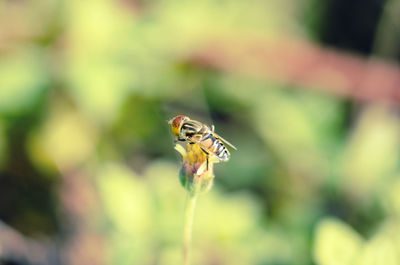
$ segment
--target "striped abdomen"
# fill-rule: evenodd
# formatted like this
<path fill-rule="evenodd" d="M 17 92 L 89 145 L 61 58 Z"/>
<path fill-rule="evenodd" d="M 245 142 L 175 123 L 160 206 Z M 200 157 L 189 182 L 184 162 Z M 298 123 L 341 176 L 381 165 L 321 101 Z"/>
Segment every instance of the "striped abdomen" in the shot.
<path fill-rule="evenodd" d="M 200 142 L 198 142 L 199 146 L 206 151 L 216 156 L 216 157 L 222 161 L 226 161 L 230 159 L 230 154 L 229 152 L 221 140 L 210 132 L 203 137 Z"/>
<path fill-rule="evenodd" d="M 181 128 L 179 137 L 182 139 L 187 139 L 191 142 L 198 144 L 202 149 L 202 150 L 208 154 L 211 154 L 217 157 L 220 161 L 225 161 L 229 160 L 230 154 L 219 137 L 213 134 L 209 127 L 197 121 L 191 120 L 184 123 Z"/>

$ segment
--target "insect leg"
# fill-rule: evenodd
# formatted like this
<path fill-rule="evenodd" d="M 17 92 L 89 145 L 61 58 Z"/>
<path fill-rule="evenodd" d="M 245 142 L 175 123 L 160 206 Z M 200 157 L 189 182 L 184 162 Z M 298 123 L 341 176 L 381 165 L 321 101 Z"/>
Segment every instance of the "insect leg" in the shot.
<path fill-rule="evenodd" d="M 203 152 L 208 156 L 209 154 L 209 152 L 204 149 L 205 148 L 200 147 Z"/>
<path fill-rule="evenodd" d="M 211 129 L 214 134 L 215 126 L 213 125 L 211 125 Z"/>
<path fill-rule="evenodd" d="M 191 140 L 189 137 L 185 137 L 187 138 L 182 140 L 184 141 L 188 141 L 187 142 L 192 145 L 196 143 L 192 141 Z"/>
<path fill-rule="evenodd" d="M 209 168 L 209 152 L 204 149 L 205 148 L 200 147 L 201 149 L 206 155 L 207 171 Z"/>
<path fill-rule="evenodd" d="M 177 141 L 181 141 L 182 142 L 186 141 L 186 139 L 180 138 L 178 138 Z"/>

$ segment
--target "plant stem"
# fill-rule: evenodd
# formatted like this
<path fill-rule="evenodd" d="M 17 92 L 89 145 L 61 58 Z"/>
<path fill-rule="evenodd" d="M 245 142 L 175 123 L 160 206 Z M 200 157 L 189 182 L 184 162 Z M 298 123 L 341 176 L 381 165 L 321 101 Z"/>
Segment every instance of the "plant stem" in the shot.
<path fill-rule="evenodd" d="M 184 223 L 183 238 L 183 265 L 189 265 L 189 260 L 190 248 L 191 240 L 192 228 L 194 216 L 195 206 L 196 206 L 197 194 L 195 193 L 188 192 L 185 209 Z"/>

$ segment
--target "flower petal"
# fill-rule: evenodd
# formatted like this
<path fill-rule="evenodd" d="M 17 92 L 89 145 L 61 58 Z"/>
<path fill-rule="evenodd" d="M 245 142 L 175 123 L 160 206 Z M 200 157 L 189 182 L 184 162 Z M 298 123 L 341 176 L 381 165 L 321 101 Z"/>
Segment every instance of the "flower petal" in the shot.
<path fill-rule="evenodd" d="M 217 157 L 213 155 L 209 155 L 209 163 L 219 163 L 220 161 Z"/>
<path fill-rule="evenodd" d="M 185 158 L 187 156 L 187 152 L 186 152 L 185 148 L 183 148 L 180 144 L 176 144 L 174 148 L 176 150 L 180 153 L 183 158 Z"/>
<path fill-rule="evenodd" d="M 196 175 L 202 175 L 206 169 L 206 163 L 202 163 L 200 167 L 198 169 L 196 173 Z"/>

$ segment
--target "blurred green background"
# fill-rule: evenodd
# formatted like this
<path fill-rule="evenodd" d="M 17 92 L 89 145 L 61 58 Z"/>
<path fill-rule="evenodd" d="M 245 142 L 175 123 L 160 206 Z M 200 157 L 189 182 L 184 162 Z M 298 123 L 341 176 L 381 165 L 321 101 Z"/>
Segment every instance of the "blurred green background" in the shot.
<path fill-rule="evenodd" d="M 188 1 L 184 0 L 2 0 L 0 8 L 0 265 L 60 264 L 163 265 L 181 265 L 181 242 L 185 193 L 178 180 L 180 162 L 166 120 L 180 113 L 216 126 L 216 132 L 237 146 L 228 163 L 216 164 L 214 189 L 199 199 L 193 230 L 193 265 L 296 265 L 307 264 L 330 265 L 400 265 L 400 119 L 398 106 L 373 98 L 365 101 L 335 92 L 335 85 L 347 82 L 328 74 L 321 81 L 335 84 L 328 92 L 272 72 L 261 77 L 251 66 L 252 60 L 234 61 L 226 60 L 214 67 L 195 58 L 198 52 L 217 43 L 239 58 L 243 55 L 238 46 L 265 40 L 281 43 L 287 48 L 299 39 L 317 49 L 329 48 L 342 55 L 361 59 L 367 65 L 369 56 L 377 56 L 397 70 L 400 59 L 400 1 L 368 0 L 259 0 L 255 1 L 221 0 Z M 275 67 L 301 71 L 295 61 Z M 255 48 L 250 52 L 256 58 L 260 55 Z M 216 50 L 213 58 L 221 59 L 221 53 Z M 235 71 L 240 65 L 245 71 Z M 379 83 L 374 89 L 379 92 Z"/>

